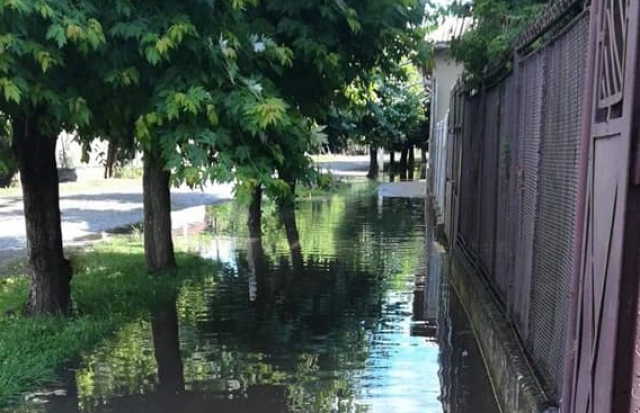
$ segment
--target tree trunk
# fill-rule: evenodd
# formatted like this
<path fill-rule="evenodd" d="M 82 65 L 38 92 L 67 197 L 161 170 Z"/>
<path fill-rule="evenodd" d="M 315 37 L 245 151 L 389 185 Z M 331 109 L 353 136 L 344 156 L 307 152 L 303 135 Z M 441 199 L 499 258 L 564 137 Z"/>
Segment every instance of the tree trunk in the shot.
<path fill-rule="evenodd" d="M 285 167 L 278 169 L 279 178 L 288 184 L 290 191 L 290 196 L 280 199 L 279 203 L 283 205 L 285 204 L 289 207 L 293 207 L 295 198 L 296 185 L 297 181 L 296 177 Z"/>
<path fill-rule="evenodd" d="M 183 365 L 180 352 L 178 321 L 176 305 L 175 300 L 169 307 L 156 312 L 152 318 L 152 332 L 155 358 L 158 366 L 159 392 L 166 394 L 168 393 L 173 394 L 184 392 L 184 380 Z"/>
<path fill-rule="evenodd" d="M 55 155 L 57 134 L 53 133 L 46 135 L 40 132 L 37 126 L 38 116 L 14 119 L 14 138 L 12 147 L 19 170 L 22 185 L 30 279 L 31 283 L 28 301 L 25 308 L 26 315 L 66 315 L 70 309 L 70 283 L 72 275 L 72 269 L 69 261 L 65 259 L 62 240 L 58 176 Z"/>
<path fill-rule="evenodd" d="M 144 156 L 143 185 L 144 215 L 144 247 L 147 270 L 156 271 L 174 268 L 176 264 L 172 239 L 170 188 L 170 172 L 164 170 L 162 160 L 158 149 L 154 148 L 150 151 L 145 151 Z"/>
<path fill-rule="evenodd" d="M 401 151 L 400 165 L 402 168 L 406 168 L 408 164 L 408 157 L 409 151 L 407 146 L 405 145 L 404 145 Z"/>
<path fill-rule="evenodd" d="M 395 150 L 392 149 L 390 152 L 390 169 L 392 169 L 395 165 Z"/>
<path fill-rule="evenodd" d="M 428 163 L 427 162 L 427 154 L 426 143 L 424 143 L 421 147 L 421 162 L 424 164 Z"/>
<path fill-rule="evenodd" d="M 409 166 L 407 169 L 407 174 L 408 172 L 407 179 L 407 180 L 412 181 L 414 180 L 415 176 L 415 169 L 413 166 Z"/>
<path fill-rule="evenodd" d="M 107 156 L 106 160 L 105 165 L 104 179 L 108 179 L 113 178 L 113 169 L 116 162 L 117 146 L 114 142 L 110 141 L 108 143 Z"/>
<path fill-rule="evenodd" d="M 409 148 L 408 157 L 408 163 L 407 167 L 408 175 L 408 180 L 412 181 L 414 180 L 415 172 L 415 155 L 414 146 L 410 144 Z"/>
<path fill-rule="evenodd" d="M 304 267 L 304 261 L 301 248 L 298 229 L 297 228 L 295 209 L 290 207 L 285 208 L 280 208 L 280 215 L 284 225 L 287 239 L 290 249 L 293 269 L 296 274 L 302 274 Z"/>
<path fill-rule="evenodd" d="M 269 290 L 269 285 L 267 279 L 267 273 L 268 269 L 266 257 L 262 243 L 261 233 L 252 233 L 252 229 L 249 227 L 250 237 L 248 247 L 248 257 L 251 276 L 251 282 L 249 288 L 249 295 L 250 301 L 254 303 L 257 307 L 262 308 L 272 296 Z"/>
<path fill-rule="evenodd" d="M 261 211 L 262 191 L 262 187 L 259 185 L 255 185 L 251 190 L 251 199 L 249 207 L 248 222 L 249 234 L 251 239 L 255 238 L 259 238 L 261 235 Z"/>
<path fill-rule="evenodd" d="M 370 179 L 377 179 L 379 172 L 379 168 L 377 156 L 377 147 L 371 144 L 370 149 L 370 155 L 369 170 L 367 176 Z"/>
<path fill-rule="evenodd" d="M 409 152 L 410 145 L 406 144 L 402 146 L 400 165 L 400 180 L 402 181 L 406 181 L 407 179 L 407 175 L 409 167 L 409 158 L 410 150 Z"/>

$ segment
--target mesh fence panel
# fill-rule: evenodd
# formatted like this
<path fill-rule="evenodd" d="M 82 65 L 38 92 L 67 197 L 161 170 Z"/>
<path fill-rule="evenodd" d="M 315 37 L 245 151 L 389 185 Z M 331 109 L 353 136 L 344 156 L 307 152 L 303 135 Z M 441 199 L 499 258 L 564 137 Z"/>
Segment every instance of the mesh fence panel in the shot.
<path fill-rule="evenodd" d="M 576 214 L 578 169 L 577 163 L 588 30 L 588 15 L 583 15 L 547 45 L 518 62 L 515 72 L 488 91 L 464 98 L 459 148 L 461 154 L 458 238 L 472 259 L 485 270 L 490 284 L 500 297 L 549 393 L 557 398 L 561 380 L 569 286 L 571 274 Z"/>
<path fill-rule="evenodd" d="M 520 83 L 518 98 L 518 118 L 516 158 L 515 163 L 517 184 L 516 207 L 517 212 L 514 273 L 512 297 L 509 297 L 516 326 L 523 337 L 527 337 L 529 321 L 530 293 L 533 264 L 533 248 L 536 219 L 540 139 L 541 135 L 544 75 L 544 55 L 538 52 L 522 62 L 518 75 Z"/>
<path fill-rule="evenodd" d="M 483 120 L 481 109 L 482 100 L 480 95 L 465 98 L 465 108 L 463 112 L 462 145 L 461 144 L 462 155 L 460 175 L 460 201 L 459 224 L 459 235 L 471 251 L 478 251 L 478 242 L 477 238 L 479 218 L 478 198 L 479 188 L 479 169 L 481 156 L 478 156 L 481 141 L 476 134 L 478 124 L 482 124 Z"/>
<path fill-rule="evenodd" d="M 486 94 L 484 105 L 484 111 L 485 117 L 482 144 L 482 160 L 480 192 L 480 209 L 479 258 L 481 264 L 492 278 L 494 273 L 496 218 L 497 170 L 498 129 L 500 102 L 500 87 L 495 87 Z"/>
<path fill-rule="evenodd" d="M 527 345 L 538 368 L 542 370 L 544 377 L 549 379 L 548 390 L 558 394 L 562 371 L 562 363 L 568 302 L 569 287 L 572 269 L 578 181 L 578 150 L 582 105 L 582 96 L 586 59 L 588 20 L 583 18 L 545 49 L 545 88 L 543 134 L 541 145 L 537 223 L 531 303 L 530 330 Z"/>
<path fill-rule="evenodd" d="M 513 272 L 513 223 L 512 216 L 513 212 L 510 202 L 514 197 L 511 182 L 511 149 L 515 142 L 515 128 L 516 124 L 514 120 L 516 113 L 512 110 L 514 103 L 511 98 L 515 95 L 516 90 L 514 88 L 516 84 L 513 76 L 508 76 L 500 86 L 498 126 L 499 132 L 498 136 L 497 183 L 497 203 L 496 208 L 497 214 L 495 252 L 495 281 L 499 291 L 506 296 L 512 282 Z"/>

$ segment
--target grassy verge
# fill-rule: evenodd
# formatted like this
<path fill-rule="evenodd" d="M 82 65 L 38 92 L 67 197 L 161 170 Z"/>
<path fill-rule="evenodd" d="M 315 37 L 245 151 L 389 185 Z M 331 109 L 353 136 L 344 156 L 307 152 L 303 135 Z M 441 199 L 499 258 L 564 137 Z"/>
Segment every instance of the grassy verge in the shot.
<path fill-rule="evenodd" d="M 56 369 L 93 347 L 128 323 L 149 316 L 151 309 L 172 299 L 184 281 L 211 274 L 215 264 L 187 254 L 178 254 L 179 269 L 170 273 L 151 275 L 145 271 L 142 245 L 138 242 L 118 240 L 94 246 L 90 251 L 75 255 L 72 259 L 76 273 L 72 282 L 72 293 L 76 316 L 68 319 L 52 318 L 33 318 L 27 319 L 17 315 L 7 315 L 5 311 L 21 307 L 27 297 L 28 285 L 26 278 L 19 276 L 0 280 L 0 410 L 18 400 L 20 395 L 39 386 L 54 383 Z"/>

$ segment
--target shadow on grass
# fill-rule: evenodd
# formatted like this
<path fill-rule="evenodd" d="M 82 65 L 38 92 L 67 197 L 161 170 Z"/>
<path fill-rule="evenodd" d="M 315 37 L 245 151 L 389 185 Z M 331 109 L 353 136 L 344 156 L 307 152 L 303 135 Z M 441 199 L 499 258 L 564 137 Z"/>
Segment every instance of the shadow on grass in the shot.
<path fill-rule="evenodd" d="M 0 280 L 0 410 L 19 400 L 20 395 L 39 386 L 56 383 L 56 369 L 72 360 L 81 353 L 91 349 L 129 323 L 142 319 L 149 319 L 152 311 L 172 302 L 183 282 L 210 276 L 218 269 L 217 264 L 189 254 L 177 254 L 179 269 L 161 274 L 149 274 L 145 269 L 142 243 L 118 240 L 94 246 L 91 250 L 72 257 L 75 273 L 72 283 L 72 296 L 75 316 L 67 319 L 49 317 L 29 318 L 6 314 L 7 310 L 21 308 L 28 294 L 28 279 L 22 276 Z"/>

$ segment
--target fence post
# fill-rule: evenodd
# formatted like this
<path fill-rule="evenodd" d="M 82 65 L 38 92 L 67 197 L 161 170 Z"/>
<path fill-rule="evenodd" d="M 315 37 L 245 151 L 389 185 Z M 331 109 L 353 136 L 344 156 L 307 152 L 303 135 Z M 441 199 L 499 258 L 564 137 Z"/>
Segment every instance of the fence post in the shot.
<path fill-rule="evenodd" d="M 596 44 L 598 28 L 597 15 L 597 1 L 592 1 L 590 7 L 587 62 L 583 95 L 583 109 L 581 123 L 581 135 L 579 147 L 578 172 L 578 182 L 576 220 L 576 229 L 574 235 L 573 266 L 569 295 L 569 304 L 567 324 L 567 334 L 565 340 L 565 351 L 563 363 L 563 376 L 560 405 L 563 412 L 572 412 L 573 406 L 573 392 L 574 382 L 577 366 L 575 362 L 578 316 L 578 307 L 581 278 L 581 268 L 585 215 L 585 207 L 589 144 L 591 133 L 591 121 L 593 109 L 593 97 L 594 89 Z"/>

